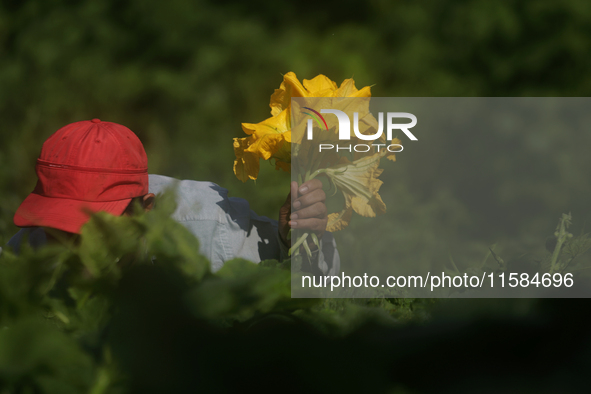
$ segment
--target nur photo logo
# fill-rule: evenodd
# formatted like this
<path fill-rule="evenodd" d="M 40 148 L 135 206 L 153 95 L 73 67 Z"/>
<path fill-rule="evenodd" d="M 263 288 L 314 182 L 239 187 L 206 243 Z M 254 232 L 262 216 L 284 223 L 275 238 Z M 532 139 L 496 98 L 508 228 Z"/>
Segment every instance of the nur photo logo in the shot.
<path fill-rule="evenodd" d="M 384 128 L 386 130 L 386 141 L 393 141 L 393 130 L 401 130 L 411 141 L 417 141 L 416 136 L 409 130 L 418 124 L 416 116 L 410 113 L 402 112 L 386 112 L 386 126 L 384 127 L 384 115 L 383 111 L 378 113 L 378 130 L 373 134 L 364 134 L 360 132 L 359 123 L 359 112 L 353 112 L 353 132 L 356 138 L 365 141 L 374 141 L 380 138 L 384 133 Z M 344 111 L 333 109 L 321 109 L 319 112 L 309 107 L 302 107 L 309 112 L 302 111 L 303 114 L 309 115 L 312 119 L 307 119 L 307 140 L 313 140 L 313 121 L 314 119 L 322 131 L 322 129 L 328 130 L 328 125 L 322 114 L 332 114 L 336 116 L 338 121 L 338 139 L 341 141 L 351 141 L 351 122 L 349 116 Z M 335 144 L 323 143 L 319 145 L 319 152 L 330 150 L 356 152 L 369 152 L 374 146 L 379 152 L 382 147 L 390 152 L 395 153 L 401 152 L 404 148 L 399 144 L 384 144 L 380 143 L 376 144 L 349 144 L 342 146 Z M 394 123 L 399 119 L 409 119 L 410 123 Z"/>

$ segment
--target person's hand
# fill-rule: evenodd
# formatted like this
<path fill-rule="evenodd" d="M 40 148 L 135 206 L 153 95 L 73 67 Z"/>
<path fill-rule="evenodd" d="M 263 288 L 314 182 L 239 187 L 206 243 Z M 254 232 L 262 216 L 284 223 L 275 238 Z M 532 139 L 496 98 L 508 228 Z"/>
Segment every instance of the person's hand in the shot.
<path fill-rule="evenodd" d="M 327 210 L 325 203 L 326 195 L 322 188 L 321 180 L 314 179 L 303 183 L 300 187 L 295 181 L 291 182 L 291 190 L 279 213 L 279 230 L 281 238 L 285 245 L 290 246 L 287 237 L 290 228 L 303 230 L 315 233 L 320 238 L 326 229 L 328 221 Z M 291 203 L 292 199 L 292 195 L 295 196 L 293 207 Z"/>

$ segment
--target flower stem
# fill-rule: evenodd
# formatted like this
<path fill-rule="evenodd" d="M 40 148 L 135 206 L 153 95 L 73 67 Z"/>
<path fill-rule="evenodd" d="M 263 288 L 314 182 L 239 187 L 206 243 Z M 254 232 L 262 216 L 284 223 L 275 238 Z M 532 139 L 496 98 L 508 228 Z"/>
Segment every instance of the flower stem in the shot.
<path fill-rule="evenodd" d="M 560 220 L 554 235 L 557 237 L 557 242 L 552 255 L 550 269 L 549 273 L 552 274 L 556 272 L 560 271 L 559 262 L 559 257 L 561 249 L 563 245 L 567 240 L 567 239 L 572 237 L 572 234 L 568 233 L 567 229 L 571 223 L 571 215 L 563 214 Z"/>
<path fill-rule="evenodd" d="M 305 233 L 298 238 L 298 239 L 289 250 L 288 253 L 289 256 L 291 256 L 294 252 L 298 250 L 299 246 L 303 244 L 306 240 L 309 234 L 307 233 Z"/>

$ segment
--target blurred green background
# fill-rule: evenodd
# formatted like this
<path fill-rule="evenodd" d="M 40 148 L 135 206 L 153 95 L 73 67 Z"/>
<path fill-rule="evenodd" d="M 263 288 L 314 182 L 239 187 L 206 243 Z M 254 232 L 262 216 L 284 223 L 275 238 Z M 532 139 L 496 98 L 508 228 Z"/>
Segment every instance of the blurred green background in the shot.
<path fill-rule="evenodd" d="M 0 243 L 5 243 L 16 230 L 12 223 L 13 212 L 35 185 L 34 162 L 46 137 L 67 123 L 96 117 L 126 125 L 139 135 L 148 153 L 151 172 L 187 179 L 213 181 L 229 189 L 231 195 L 247 198 L 256 212 L 273 217 L 286 196 L 288 177 L 263 161 L 259 180 L 243 184 L 233 175 L 232 137 L 244 136 L 240 122 L 258 122 L 269 116 L 268 98 L 281 82 L 283 73 L 294 71 L 301 80 L 321 73 L 338 82 L 353 76 L 358 87 L 373 85 L 373 97 L 402 96 L 586 96 L 590 90 L 591 4 L 579 1 L 495 1 L 483 0 L 414 2 L 410 1 L 270 2 L 125 0 L 76 1 L 70 0 L 21 1 L 0 1 Z M 537 221 L 545 223 L 534 237 L 552 233 L 560 213 L 571 210 L 569 195 L 587 196 L 591 190 L 587 177 L 590 162 L 583 157 L 589 140 L 563 141 L 558 133 L 537 145 L 515 134 L 508 139 L 521 153 L 500 164 L 498 149 L 475 150 L 458 144 L 461 134 L 438 139 L 437 146 L 405 164 L 403 154 L 399 159 L 401 173 L 395 210 L 401 211 L 401 229 L 416 225 L 416 237 L 426 236 L 421 230 L 444 225 L 448 234 L 476 235 L 491 243 L 503 236 L 516 237 L 532 224 L 509 222 L 501 227 L 489 225 L 498 211 L 516 209 L 526 198 L 557 214 Z M 437 164 L 443 157 L 449 162 L 450 151 L 457 156 L 457 178 L 452 186 L 437 184 Z M 482 182 L 483 198 L 446 192 L 466 182 Z M 507 176 L 507 169 L 527 164 L 530 157 L 548 156 L 547 166 L 527 167 L 520 177 Z M 470 201 L 490 209 L 482 218 L 466 218 L 465 205 Z M 573 212 L 575 223 L 583 227 L 585 213 Z M 471 168 L 463 165 L 475 158 L 486 164 Z M 450 237 L 445 243 L 466 241 L 466 236 Z M 450 251 L 468 246 L 449 244 Z"/>

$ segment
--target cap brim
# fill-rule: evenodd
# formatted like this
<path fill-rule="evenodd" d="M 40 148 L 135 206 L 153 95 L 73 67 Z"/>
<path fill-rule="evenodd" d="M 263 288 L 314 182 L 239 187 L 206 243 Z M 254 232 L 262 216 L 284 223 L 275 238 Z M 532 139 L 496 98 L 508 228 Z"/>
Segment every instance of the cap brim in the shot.
<path fill-rule="evenodd" d="M 95 213 L 100 211 L 104 211 L 117 216 L 121 215 L 132 200 L 131 198 L 116 201 L 102 202 L 90 202 L 68 199 L 46 197 L 32 192 L 23 202 L 15 213 L 14 220 L 14 224 L 19 227 L 49 227 L 72 233 L 80 233 L 80 229 L 90 218 L 90 213 Z"/>

